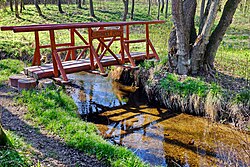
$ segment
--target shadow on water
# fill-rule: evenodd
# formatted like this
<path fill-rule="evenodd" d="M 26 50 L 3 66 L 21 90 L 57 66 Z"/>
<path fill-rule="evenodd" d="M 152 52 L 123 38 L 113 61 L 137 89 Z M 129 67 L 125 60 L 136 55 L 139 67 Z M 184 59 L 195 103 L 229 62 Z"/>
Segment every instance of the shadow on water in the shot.
<path fill-rule="evenodd" d="M 84 73 L 85 74 L 77 74 L 69 75 L 69 78 L 75 81 L 72 87 L 73 90 L 71 94 L 79 109 L 79 113 L 88 121 L 95 123 L 98 128 L 100 134 L 109 141 L 114 144 L 126 146 L 142 159 L 152 165 L 173 166 L 180 164 L 187 166 L 198 166 L 225 165 L 232 164 L 230 165 L 240 164 L 240 166 L 247 166 L 250 162 L 244 150 L 249 149 L 242 146 L 242 140 L 249 145 L 249 136 L 233 130 L 226 126 L 209 122 L 207 119 L 170 111 L 157 105 L 151 106 L 147 104 L 145 95 L 137 91 L 134 94 L 134 89 L 119 84 L 103 77 Z"/>

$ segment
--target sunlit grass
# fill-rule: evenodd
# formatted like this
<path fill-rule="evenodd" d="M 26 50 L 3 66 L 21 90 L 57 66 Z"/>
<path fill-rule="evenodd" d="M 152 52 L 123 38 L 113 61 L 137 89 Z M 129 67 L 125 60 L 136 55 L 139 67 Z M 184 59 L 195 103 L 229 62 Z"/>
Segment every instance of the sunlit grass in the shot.
<path fill-rule="evenodd" d="M 95 155 L 99 159 L 103 159 L 107 162 L 113 166 L 135 166 L 133 167 L 147 166 L 137 157 L 130 151 L 125 148 L 119 146 L 115 146 L 105 141 L 102 137 L 97 134 L 97 129 L 95 125 L 91 123 L 86 122 L 79 118 L 76 112 L 77 108 L 74 102 L 70 97 L 66 95 L 62 89 L 46 89 L 48 90 L 36 91 L 22 91 L 22 97 L 18 98 L 19 103 L 23 103 L 28 106 L 29 113 L 26 117 L 35 121 L 38 125 L 42 125 L 48 130 L 60 136 L 70 146 L 76 148 L 89 154 Z"/>
<path fill-rule="evenodd" d="M 24 66 L 24 63 L 18 60 L 10 59 L 3 59 L 5 60 L 0 60 L 0 86 L 2 85 L 4 81 L 8 80 L 8 77 L 11 75 L 19 73 L 23 70 Z"/>

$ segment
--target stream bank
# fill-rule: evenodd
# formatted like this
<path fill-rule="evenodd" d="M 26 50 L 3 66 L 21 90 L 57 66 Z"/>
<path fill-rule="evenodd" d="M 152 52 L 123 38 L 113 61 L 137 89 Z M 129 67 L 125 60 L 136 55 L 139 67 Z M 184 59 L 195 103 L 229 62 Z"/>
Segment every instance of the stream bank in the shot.
<path fill-rule="evenodd" d="M 216 78 L 207 77 L 206 79 L 175 75 L 167 72 L 167 69 L 160 65 L 155 65 L 153 68 L 141 68 L 138 70 L 131 70 L 120 68 L 113 69 L 110 73 L 110 77 L 119 82 L 126 85 L 130 85 L 141 88 L 150 103 L 162 105 L 171 110 L 180 113 L 185 113 L 193 115 L 205 117 L 217 122 L 224 123 L 228 123 L 240 129 L 250 131 L 250 90 L 249 83 L 242 79 L 236 79 L 234 84 L 231 78 L 222 74 L 218 74 L 218 79 Z"/>
<path fill-rule="evenodd" d="M 154 105 L 147 103 L 147 96 L 142 91 L 134 91 L 139 88 L 119 84 L 109 78 L 105 78 L 101 76 L 84 73 L 77 74 L 70 74 L 69 78 L 74 81 L 70 91 L 71 96 L 78 107 L 79 114 L 81 115 L 83 120 L 94 123 L 98 129 L 98 133 L 104 137 L 108 141 L 116 145 L 121 145 L 129 149 L 144 161 L 152 165 L 171 166 L 219 166 L 232 165 L 249 166 L 250 162 L 248 154 L 249 146 L 249 134 L 235 130 L 228 126 L 221 124 L 215 123 L 208 119 L 170 110 L 163 107 L 158 103 Z M 125 73 L 124 77 L 131 80 L 131 73 Z M 135 81 L 130 80 L 132 85 Z"/>

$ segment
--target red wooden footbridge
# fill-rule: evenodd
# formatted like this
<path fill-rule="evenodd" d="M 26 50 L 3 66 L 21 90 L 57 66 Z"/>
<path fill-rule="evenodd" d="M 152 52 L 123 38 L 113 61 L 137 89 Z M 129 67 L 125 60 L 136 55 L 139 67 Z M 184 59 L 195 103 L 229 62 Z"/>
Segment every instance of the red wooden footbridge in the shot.
<path fill-rule="evenodd" d="M 60 74 L 64 81 L 69 81 L 66 74 L 83 71 L 93 71 L 98 68 L 101 75 L 106 75 L 104 67 L 115 65 L 123 65 L 126 63 L 130 63 L 131 68 L 136 68 L 135 60 L 141 60 L 154 58 L 159 60 L 157 53 L 150 39 L 149 32 L 149 24 L 157 24 L 164 23 L 164 21 L 156 21 L 141 21 L 119 22 L 100 22 L 82 23 L 60 24 L 26 25 L 28 26 L 5 26 L 1 27 L 2 31 L 10 30 L 14 32 L 34 32 L 35 40 L 35 50 L 31 68 L 29 67 L 25 68 L 25 74 L 37 79 L 54 77 L 57 78 Z M 145 26 L 145 39 L 130 39 L 130 27 L 134 25 L 141 25 Z M 56 34 L 55 32 L 59 30 L 69 30 L 69 35 L 70 41 L 66 43 L 56 43 Z M 41 64 L 41 49 L 45 48 L 51 48 L 52 63 L 48 64 Z M 130 52 L 130 43 L 139 43 L 144 42 L 146 47 L 145 52 Z M 49 32 L 50 44 L 42 45 L 39 36 L 39 32 L 44 31 Z M 116 40 L 119 44 L 119 53 L 115 53 L 111 48 L 111 46 Z M 62 60 L 59 52 L 66 52 L 65 58 Z M 76 45 L 76 38 L 81 39 L 81 45 Z M 83 58 L 83 56 L 88 49 L 89 55 L 87 58 Z M 94 46 L 94 41 L 98 43 L 96 49 Z M 106 55 L 108 51 L 110 55 Z M 84 32 L 88 35 L 83 35 Z"/>

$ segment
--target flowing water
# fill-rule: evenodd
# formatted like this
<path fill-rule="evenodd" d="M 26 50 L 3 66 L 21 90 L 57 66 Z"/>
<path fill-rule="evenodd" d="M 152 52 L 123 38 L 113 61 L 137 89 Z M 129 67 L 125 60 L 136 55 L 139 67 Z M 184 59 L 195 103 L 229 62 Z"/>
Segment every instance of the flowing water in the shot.
<path fill-rule="evenodd" d="M 80 115 L 88 121 L 95 123 L 98 128 L 101 135 L 112 143 L 122 145 L 130 149 L 144 161 L 150 163 L 151 165 L 172 166 L 200 166 L 250 166 L 249 134 L 242 133 L 224 125 L 213 123 L 204 118 L 172 112 L 162 107 L 154 107 L 147 105 L 145 96 L 139 93 L 130 93 L 136 90 L 130 87 L 124 86 L 101 76 L 82 73 L 80 74 L 72 74 L 68 77 L 76 82 L 73 86 L 72 96 L 79 109 Z"/>

